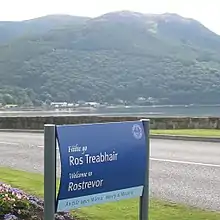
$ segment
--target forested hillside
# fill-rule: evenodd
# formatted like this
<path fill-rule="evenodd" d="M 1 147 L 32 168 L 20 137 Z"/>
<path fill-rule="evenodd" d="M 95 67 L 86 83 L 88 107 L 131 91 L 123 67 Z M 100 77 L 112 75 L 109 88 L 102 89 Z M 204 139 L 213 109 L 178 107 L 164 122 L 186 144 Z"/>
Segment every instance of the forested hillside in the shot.
<path fill-rule="evenodd" d="M 84 18 L 64 16 L 47 16 L 33 20 L 16 23 L 4 24 L 6 28 L 2 31 L 0 22 L 0 102 L 4 103 L 33 104 L 41 104 L 42 102 L 59 101 L 75 102 L 79 100 L 115 103 L 119 100 L 124 100 L 132 104 L 140 97 L 153 97 L 160 103 L 185 104 L 196 103 L 220 103 L 220 36 L 212 32 L 196 20 L 184 18 L 175 14 L 149 15 L 126 11 L 109 13 L 96 18 Z M 5 36 L 10 35 L 10 42 Z M 23 28 L 24 23 L 29 27 Z M 15 33 L 19 29 L 19 36 Z"/>

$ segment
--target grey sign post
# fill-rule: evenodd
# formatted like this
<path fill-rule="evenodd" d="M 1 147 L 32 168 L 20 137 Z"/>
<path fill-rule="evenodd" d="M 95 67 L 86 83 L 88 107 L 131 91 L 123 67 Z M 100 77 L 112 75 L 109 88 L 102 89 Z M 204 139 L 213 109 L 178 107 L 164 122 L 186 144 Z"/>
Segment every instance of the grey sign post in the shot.
<path fill-rule="evenodd" d="M 55 125 L 45 125 L 44 128 L 44 220 L 54 220 L 55 218 L 55 211 L 56 191 L 56 132 Z"/>
<path fill-rule="evenodd" d="M 149 211 L 149 159 L 150 149 L 149 134 L 150 124 L 150 120 L 146 119 L 142 119 L 141 121 L 143 122 L 145 135 L 146 137 L 147 157 L 146 163 L 145 176 L 145 181 L 144 185 L 143 194 L 140 198 L 139 218 L 139 220 L 148 220 Z"/>

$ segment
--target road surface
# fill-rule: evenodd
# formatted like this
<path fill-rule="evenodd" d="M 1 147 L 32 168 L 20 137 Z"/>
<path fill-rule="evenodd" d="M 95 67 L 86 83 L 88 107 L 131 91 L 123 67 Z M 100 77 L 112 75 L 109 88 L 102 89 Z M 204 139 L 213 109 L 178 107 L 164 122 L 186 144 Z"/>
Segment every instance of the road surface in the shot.
<path fill-rule="evenodd" d="M 151 140 L 150 165 L 150 195 L 158 198 L 162 198 L 170 201 L 183 203 L 203 208 L 214 210 L 220 210 L 220 143 L 215 143 L 184 141 L 178 141 L 153 139 Z M 36 133 L 0 132 L 0 166 L 7 166 L 28 171 L 43 173 L 43 133 Z M 60 171 L 58 162 L 58 175 Z"/>

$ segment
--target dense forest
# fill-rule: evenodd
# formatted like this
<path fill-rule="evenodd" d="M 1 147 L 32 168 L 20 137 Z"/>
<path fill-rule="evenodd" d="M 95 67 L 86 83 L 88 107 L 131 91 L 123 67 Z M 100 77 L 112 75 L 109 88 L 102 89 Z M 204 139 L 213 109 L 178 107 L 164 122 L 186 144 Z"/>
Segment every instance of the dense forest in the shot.
<path fill-rule="evenodd" d="M 0 22 L 0 102 L 4 104 L 37 105 L 58 101 L 76 102 L 80 100 L 114 103 L 123 100 L 131 104 L 137 103 L 138 98 L 142 97 L 146 99 L 151 97 L 159 103 L 174 104 L 189 104 L 193 103 L 208 104 L 220 103 L 220 37 L 195 20 L 168 13 L 159 15 L 145 14 L 127 11 L 109 13 L 95 18 L 91 18 L 62 15 L 52 15 L 21 22 Z"/>

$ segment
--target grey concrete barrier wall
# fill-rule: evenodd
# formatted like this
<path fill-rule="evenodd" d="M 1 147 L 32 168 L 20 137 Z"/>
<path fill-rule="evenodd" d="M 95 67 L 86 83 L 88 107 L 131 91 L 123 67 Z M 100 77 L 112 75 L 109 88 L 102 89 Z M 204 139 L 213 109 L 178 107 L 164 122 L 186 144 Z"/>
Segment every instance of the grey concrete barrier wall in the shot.
<path fill-rule="evenodd" d="M 80 116 L 56 116 L 52 117 L 47 115 L 46 117 L 42 116 L 43 117 L 0 117 L 0 129 L 32 129 L 34 130 L 43 129 L 45 123 L 50 123 L 59 125 L 68 124 L 74 124 L 93 123 L 108 122 L 125 121 L 129 121 L 138 120 L 145 117 L 116 117 Z M 199 118 L 183 117 L 171 117 L 155 118 L 151 117 L 150 120 L 151 125 L 151 129 L 220 129 L 220 118 L 209 117 L 205 118 L 197 117 Z"/>

